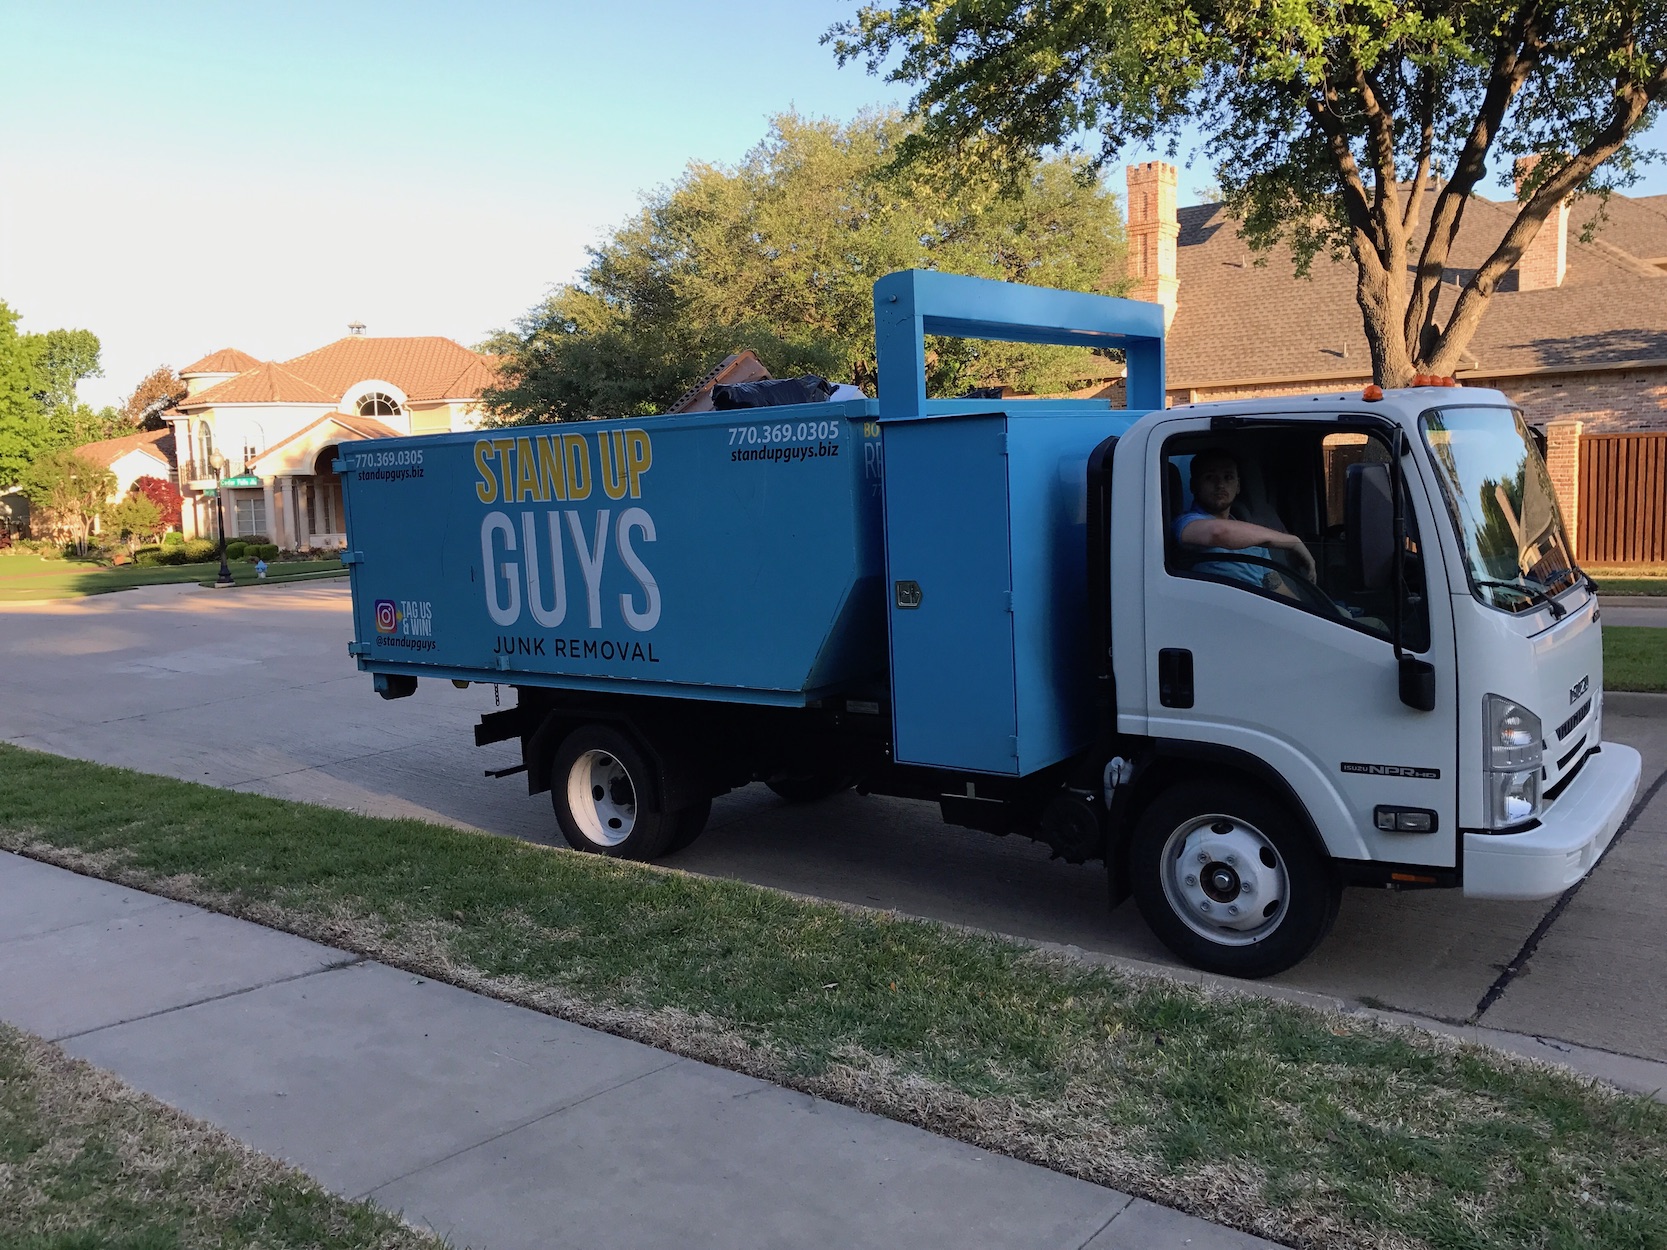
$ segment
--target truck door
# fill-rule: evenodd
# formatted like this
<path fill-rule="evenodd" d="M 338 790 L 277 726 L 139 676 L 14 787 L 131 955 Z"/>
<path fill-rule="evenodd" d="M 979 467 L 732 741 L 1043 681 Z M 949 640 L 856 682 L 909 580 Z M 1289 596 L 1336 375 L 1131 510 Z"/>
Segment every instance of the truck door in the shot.
<path fill-rule="evenodd" d="M 1425 594 L 1425 549 L 1417 535 L 1435 533 L 1431 503 L 1407 456 L 1404 462 L 1407 594 L 1400 596 L 1404 648 L 1435 668 L 1436 709 L 1422 712 L 1402 703 L 1392 629 L 1397 595 L 1383 574 L 1383 561 L 1393 550 L 1384 527 L 1385 508 L 1361 504 L 1373 486 L 1387 499 L 1390 439 L 1364 418 L 1357 426 L 1333 412 L 1228 422 L 1199 416 L 1160 423 L 1146 446 L 1145 480 L 1153 486 L 1145 537 L 1146 633 L 1149 733 L 1187 743 L 1194 755 L 1248 755 L 1279 774 L 1305 805 L 1335 858 L 1456 868 L 1456 679 L 1450 606 L 1444 596 Z M 1296 535 L 1314 559 L 1314 577 L 1304 576 L 1305 561 L 1278 543 L 1205 546 L 1199 536 L 1238 541 L 1247 531 L 1191 525 L 1215 516 Z M 1434 567 L 1429 584 L 1443 584 Z"/>

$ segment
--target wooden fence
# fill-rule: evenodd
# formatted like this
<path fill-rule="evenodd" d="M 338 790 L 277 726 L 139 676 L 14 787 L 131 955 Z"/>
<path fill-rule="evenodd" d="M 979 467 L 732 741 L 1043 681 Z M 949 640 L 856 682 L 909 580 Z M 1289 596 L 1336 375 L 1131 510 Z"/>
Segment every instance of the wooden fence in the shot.
<path fill-rule="evenodd" d="M 1596 565 L 1641 564 L 1667 564 L 1667 431 L 1585 435 L 1580 439 L 1577 561 Z"/>

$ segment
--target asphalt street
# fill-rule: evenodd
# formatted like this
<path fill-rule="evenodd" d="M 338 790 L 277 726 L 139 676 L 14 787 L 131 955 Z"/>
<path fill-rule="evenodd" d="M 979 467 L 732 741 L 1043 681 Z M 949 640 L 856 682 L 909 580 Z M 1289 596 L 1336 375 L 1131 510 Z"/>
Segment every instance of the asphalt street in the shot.
<path fill-rule="evenodd" d="M 89 599 L 0 607 L 0 741 L 215 785 L 383 815 L 409 815 L 560 845 L 547 797 L 529 798 L 519 777 L 491 780 L 482 771 L 519 762 L 515 743 L 473 748 L 471 726 L 495 701 L 492 687 L 423 683 L 413 698 L 384 703 L 345 653 L 350 630 L 345 582 L 223 591 L 169 585 Z M 1588 880 L 1564 903 L 1485 903 L 1447 891 L 1402 894 L 1349 890 L 1333 934 L 1307 962 L 1278 979 L 1284 985 L 1446 1021 L 1463 1021 L 1658 1060 L 1667 1060 L 1667 790 L 1662 785 Z M 944 827 L 934 805 L 848 793 L 815 805 L 790 806 L 756 785 L 717 800 L 707 834 L 667 865 L 1162 964 L 1174 963 L 1129 905 L 1107 912 L 1103 869 L 1053 862 L 1038 844 Z M 1639 748 L 1646 762 L 1641 794 L 1667 771 L 1667 717 L 1609 711 L 1605 736 Z"/>

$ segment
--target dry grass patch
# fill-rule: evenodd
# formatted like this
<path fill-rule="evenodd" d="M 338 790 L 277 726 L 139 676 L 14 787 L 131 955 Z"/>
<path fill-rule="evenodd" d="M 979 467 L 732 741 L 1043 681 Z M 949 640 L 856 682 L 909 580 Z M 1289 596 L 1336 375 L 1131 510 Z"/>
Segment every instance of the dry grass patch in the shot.
<path fill-rule="evenodd" d="M 446 1242 L 413 1229 L 375 1207 L 334 1197 L 296 1170 L 245 1147 L 218 1130 L 176 1112 L 39 1039 L 0 1024 L 0 1244 L 15 1250 L 194 1250 L 198 1247 L 220 1250 L 442 1250 Z"/>

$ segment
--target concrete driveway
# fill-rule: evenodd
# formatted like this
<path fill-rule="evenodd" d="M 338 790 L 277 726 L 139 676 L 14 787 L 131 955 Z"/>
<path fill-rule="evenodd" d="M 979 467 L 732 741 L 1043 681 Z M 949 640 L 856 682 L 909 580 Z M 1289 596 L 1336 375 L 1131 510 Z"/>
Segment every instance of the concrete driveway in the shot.
<path fill-rule="evenodd" d="M 547 797 L 528 798 L 520 777 L 487 780 L 482 771 L 519 762 L 515 743 L 473 748 L 471 726 L 493 703 L 493 689 L 425 682 L 413 698 L 390 703 L 376 698 L 345 652 L 350 630 L 346 584 L 216 590 L 162 586 L 90 599 L 0 608 L 0 740 L 209 784 L 385 815 L 410 815 L 560 845 Z M 1279 979 L 1288 985 L 1449 1021 L 1465 1021 L 1667 1061 L 1667 787 L 1662 787 L 1591 878 L 1564 905 L 1480 903 L 1446 892 L 1398 894 L 1350 890 L 1332 936 L 1307 962 Z M 1173 963 L 1130 905 L 1106 912 L 1103 870 L 1053 862 L 1037 844 L 944 827 L 934 805 L 845 794 L 816 805 L 790 808 L 758 785 L 718 800 L 707 835 L 669 863 L 676 867 L 1161 963 Z M 1646 790 L 1667 771 L 1667 718 L 1610 713 L 1605 733 L 1644 752 Z"/>

